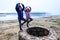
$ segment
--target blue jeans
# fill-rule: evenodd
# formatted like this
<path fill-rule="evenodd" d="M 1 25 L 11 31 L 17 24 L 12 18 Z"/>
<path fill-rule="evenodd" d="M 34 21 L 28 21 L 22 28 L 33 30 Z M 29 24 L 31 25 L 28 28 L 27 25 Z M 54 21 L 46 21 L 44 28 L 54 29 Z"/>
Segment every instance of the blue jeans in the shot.
<path fill-rule="evenodd" d="M 27 22 L 27 20 L 23 18 L 22 17 L 19 21 L 18 19 L 19 23 L 20 30 L 22 30 L 21 26 L 25 23 Z M 25 22 L 21 23 L 21 21 L 22 20 Z"/>

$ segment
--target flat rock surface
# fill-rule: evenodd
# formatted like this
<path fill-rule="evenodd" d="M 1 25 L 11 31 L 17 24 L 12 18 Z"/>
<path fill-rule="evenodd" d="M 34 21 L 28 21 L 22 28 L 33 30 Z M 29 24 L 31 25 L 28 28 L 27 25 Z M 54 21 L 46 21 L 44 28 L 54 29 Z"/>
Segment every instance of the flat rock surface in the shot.
<path fill-rule="evenodd" d="M 18 20 L 8 20 L 8 21 L 0 21 L 0 40 L 18 40 L 18 32 L 19 32 L 19 23 L 18 23 Z M 59 16 L 50 16 L 50 17 L 46 17 L 46 18 L 34 18 L 33 21 L 29 23 L 29 25 L 31 28 L 32 26 L 35 27 L 36 26 L 36 27 L 40 27 L 40 26 L 47 27 L 47 28 L 50 28 L 51 27 L 54 31 L 56 31 L 57 34 L 59 35 L 60 38 L 60 15 Z M 25 30 L 27 28 L 25 23 L 22 27 L 24 31 L 25 34 Z M 32 39 L 35 38 L 35 37 L 32 37 Z M 37 39 L 40 39 L 36 37 Z M 48 40 L 47 38 L 46 40 Z M 57 22 L 56 21 L 57 21 Z M 52 27 L 51 26 L 52 26 Z M 29 37 L 28 38 L 29 38 Z M 41 38 L 41 37 L 40 37 Z"/>
<path fill-rule="evenodd" d="M 30 35 L 25 31 L 21 32 L 19 32 L 19 34 L 21 37 L 22 38 L 26 40 L 57 40 L 59 37 L 55 31 L 54 29 L 50 28 L 45 28 L 49 30 L 49 35 L 47 36 L 42 37 L 38 37 Z M 25 29 L 26 31 L 26 28 Z"/>

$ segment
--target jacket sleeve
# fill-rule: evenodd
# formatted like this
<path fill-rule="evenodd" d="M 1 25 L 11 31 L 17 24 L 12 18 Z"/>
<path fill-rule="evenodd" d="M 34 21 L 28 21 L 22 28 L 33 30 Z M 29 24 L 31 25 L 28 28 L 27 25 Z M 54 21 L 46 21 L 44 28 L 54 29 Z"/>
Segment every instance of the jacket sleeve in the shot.
<path fill-rule="evenodd" d="M 17 3 L 15 8 L 17 12 L 18 10 L 19 12 L 19 6 L 20 8 L 19 3 Z"/>
<path fill-rule="evenodd" d="M 22 4 L 23 8 L 22 10 L 26 9 L 25 8 L 24 4 Z"/>

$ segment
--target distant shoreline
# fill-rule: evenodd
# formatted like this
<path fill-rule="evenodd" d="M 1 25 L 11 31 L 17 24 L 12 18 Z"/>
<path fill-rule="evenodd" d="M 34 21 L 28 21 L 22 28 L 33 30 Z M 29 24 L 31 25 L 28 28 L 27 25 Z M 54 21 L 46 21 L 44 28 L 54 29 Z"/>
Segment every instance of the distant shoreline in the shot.
<path fill-rule="evenodd" d="M 4 21 L 13 20 L 18 20 L 18 16 L 17 13 L 0 13 L 0 21 Z M 30 13 L 31 18 L 35 19 L 36 18 L 46 18 L 58 16 L 60 17 L 60 15 L 54 15 L 56 14 L 52 15 L 48 13 L 42 12 L 32 12 L 34 13 Z M 26 18 L 25 13 L 24 14 L 24 18 Z"/>
<path fill-rule="evenodd" d="M 38 18 L 34 17 L 33 19 L 37 19 L 44 18 L 60 18 L 60 15 L 52 15 L 54 16 L 42 17 Z M 0 20 L 1 21 L 7 21 L 18 20 L 18 17 L 17 19 L 13 19 L 7 20 Z"/>

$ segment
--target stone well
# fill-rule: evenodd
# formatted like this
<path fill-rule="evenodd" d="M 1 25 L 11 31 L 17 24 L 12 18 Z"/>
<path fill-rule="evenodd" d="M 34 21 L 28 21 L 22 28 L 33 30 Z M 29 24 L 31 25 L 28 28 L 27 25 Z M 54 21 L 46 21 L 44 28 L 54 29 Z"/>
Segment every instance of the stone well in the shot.
<path fill-rule="evenodd" d="M 54 29 L 50 28 L 46 28 L 45 26 L 45 28 L 41 27 L 28 27 L 30 28 L 25 28 L 27 29 L 23 30 L 23 32 L 19 32 L 19 36 L 18 34 L 19 38 L 19 40 L 60 40 L 57 38 L 59 38 L 57 34 Z"/>
<path fill-rule="evenodd" d="M 46 28 L 36 27 L 32 27 L 30 28 L 29 28 L 26 30 L 28 34 L 32 35 L 33 36 L 40 37 L 47 36 L 49 34 L 49 30 L 45 29 Z"/>

